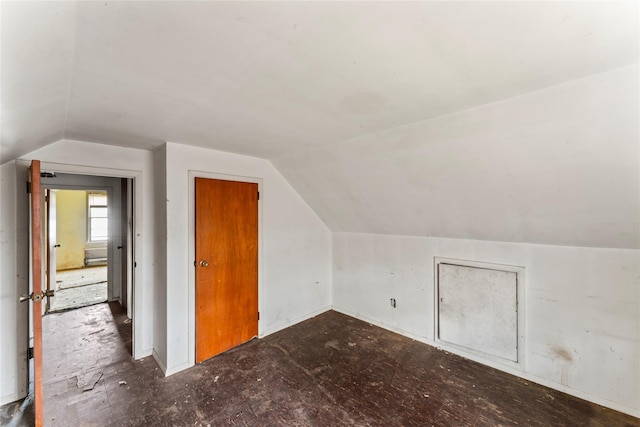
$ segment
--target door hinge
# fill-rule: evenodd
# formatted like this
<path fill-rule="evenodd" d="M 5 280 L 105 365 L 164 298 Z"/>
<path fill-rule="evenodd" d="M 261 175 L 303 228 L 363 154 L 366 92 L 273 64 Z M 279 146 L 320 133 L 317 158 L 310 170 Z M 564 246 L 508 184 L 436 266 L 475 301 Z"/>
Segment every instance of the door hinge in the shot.
<path fill-rule="evenodd" d="M 27 194 L 31 194 L 31 182 L 26 182 L 26 190 Z"/>
<path fill-rule="evenodd" d="M 257 195 L 257 199 L 260 200 L 260 193 L 258 190 Z"/>
<path fill-rule="evenodd" d="M 33 347 L 29 347 L 27 350 L 27 359 L 33 359 L 34 355 L 34 349 Z"/>
<path fill-rule="evenodd" d="M 258 312 L 258 320 L 260 320 L 260 312 Z"/>

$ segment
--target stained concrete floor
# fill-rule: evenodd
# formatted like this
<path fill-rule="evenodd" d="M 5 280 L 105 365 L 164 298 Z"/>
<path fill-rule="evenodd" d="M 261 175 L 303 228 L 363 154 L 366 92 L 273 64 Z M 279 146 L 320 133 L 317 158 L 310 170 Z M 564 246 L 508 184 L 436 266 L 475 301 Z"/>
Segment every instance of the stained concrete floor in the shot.
<path fill-rule="evenodd" d="M 107 265 L 97 266 L 65 270 L 58 270 L 56 273 L 56 289 L 65 289 L 103 282 L 107 282 Z"/>
<path fill-rule="evenodd" d="M 118 305 L 98 305 L 59 314 L 67 331 L 57 331 L 56 341 L 64 342 L 53 347 L 65 350 L 57 357 L 52 347 L 49 352 L 51 369 L 46 375 L 45 406 L 47 425 L 102 426 L 349 426 L 634 426 L 640 426 L 640 420 L 538 385 L 431 347 L 332 311 L 323 314 L 260 340 L 255 340 L 166 379 L 151 357 L 135 361 L 128 356 L 131 340 L 130 324 L 125 324 L 126 317 Z M 0 423 L 7 422 L 6 413 L 0 410 Z"/>
<path fill-rule="evenodd" d="M 108 296 L 107 291 L 107 266 L 98 266 L 78 269 L 59 271 L 56 274 L 56 290 L 55 295 L 51 300 L 50 312 L 55 312 L 88 306 L 106 301 Z"/>

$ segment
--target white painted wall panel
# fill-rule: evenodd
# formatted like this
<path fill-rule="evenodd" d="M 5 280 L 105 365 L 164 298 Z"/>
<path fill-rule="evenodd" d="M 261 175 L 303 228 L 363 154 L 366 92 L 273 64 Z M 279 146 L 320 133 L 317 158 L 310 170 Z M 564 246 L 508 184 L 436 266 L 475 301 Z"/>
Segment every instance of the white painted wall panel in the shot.
<path fill-rule="evenodd" d="M 0 166 L 1 177 L 0 188 L 1 195 L 0 212 L 0 349 L 0 405 L 16 400 L 26 395 L 28 385 L 26 356 L 28 344 L 27 340 L 29 308 L 27 304 L 18 303 L 19 296 L 28 293 L 29 285 L 28 276 L 24 274 L 24 270 L 28 268 L 29 257 L 28 246 L 15 238 L 19 235 L 28 235 L 28 222 L 18 223 L 17 212 L 25 212 L 27 201 L 18 199 L 16 192 L 17 180 L 18 179 L 16 164 L 13 160 Z"/>
<path fill-rule="evenodd" d="M 154 263 L 156 268 L 156 280 L 153 303 L 154 309 L 154 321 L 153 354 L 157 362 L 166 370 L 167 344 L 167 337 L 166 333 L 168 305 L 167 296 L 167 260 L 166 256 L 167 240 L 167 205 L 166 201 L 167 171 L 166 146 L 163 145 L 154 150 L 154 178 L 155 182 L 154 189 L 155 231 L 156 242 Z"/>
<path fill-rule="evenodd" d="M 518 332 L 517 303 L 517 278 L 514 272 L 439 263 L 438 268 L 438 338 L 447 342 L 517 362 L 517 336 Z"/>
<path fill-rule="evenodd" d="M 514 374 L 636 416 L 640 416 L 640 326 L 640 250 L 570 247 L 440 238 L 395 236 L 351 233 L 333 233 L 333 303 L 335 309 L 433 345 L 437 345 L 435 333 L 435 280 L 434 257 L 484 261 L 525 267 L 525 365 L 518 368 L 465 353 L 467 357 Z M 397 305 L 395 309 L 390 306 L 388 298 L 396 298 Z"/>

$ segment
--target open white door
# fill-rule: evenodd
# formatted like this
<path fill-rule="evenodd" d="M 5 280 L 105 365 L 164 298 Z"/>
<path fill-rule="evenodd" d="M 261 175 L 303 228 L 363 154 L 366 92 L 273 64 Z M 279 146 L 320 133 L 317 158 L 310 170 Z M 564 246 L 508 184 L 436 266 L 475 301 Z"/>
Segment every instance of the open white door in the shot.
<path fill-rule="evenodd" d="M 46 287 L 47 291 L 57 290 L 56 287 L 56 248 L 60 246 L 57 242 L 57 218 L 56 191 L 51 189 L 45 189 L 46 213 L 46 218 L 47 246 L 46 269 L 47 274 L 46 281 Z M 50 298 L 47 298 L 46 307 L 46 312 L 50 311 Z"/>

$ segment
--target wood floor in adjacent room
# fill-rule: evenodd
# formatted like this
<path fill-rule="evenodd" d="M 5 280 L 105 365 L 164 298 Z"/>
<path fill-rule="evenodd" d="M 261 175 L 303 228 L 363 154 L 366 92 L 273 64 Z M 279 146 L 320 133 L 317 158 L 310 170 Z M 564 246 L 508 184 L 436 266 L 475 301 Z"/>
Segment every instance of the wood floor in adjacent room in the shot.
<path fill-rule="evenodd" d="M 166 379 L 151 357 L 136 361 L 130 359 L 131 329 L 119 305 L 106 303 L 55 315 L 64 327 L 56 337 L 58 355 L 50 347 L 45 366 L 50 366 L 45 391 L 45 418 L 47 426 L 324 426 L 613 426 L 639 426 L 640 420 L 535 384 L 434 348 L 332 311 L 323 314 L 260 340 L 256 340 Z M 6 404 L 0 412 L 0 424 L 28 425 L 27 417 L 13 419 Z"/>

